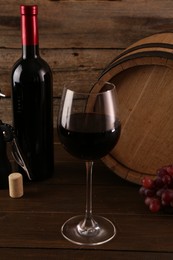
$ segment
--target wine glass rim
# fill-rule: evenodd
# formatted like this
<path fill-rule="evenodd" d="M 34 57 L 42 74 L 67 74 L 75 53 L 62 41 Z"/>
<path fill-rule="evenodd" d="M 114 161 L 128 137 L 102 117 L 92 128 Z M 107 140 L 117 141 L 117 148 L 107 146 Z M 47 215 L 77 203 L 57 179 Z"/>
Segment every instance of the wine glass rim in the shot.
<path fill-rule="evenodd" d="M 97 92 L 93 91 L 94 87 L 97 83 L 97 82 L 94 84 L 90 91 L 86 92 L 79 91 L 73 90 L 70 88 L 64 86 L 64 91 L 69 91 L 74 93 L 78 95 L 100 95 L 107 92 L 112 91 L 114 91 L 116 88 L 115 84 L 111 82 L 106 81 L 102 83 L 104 84 L 103 85 L 100 92 Z M 104 90 L 103 87 L 107 85 L 110 87 Z"/>

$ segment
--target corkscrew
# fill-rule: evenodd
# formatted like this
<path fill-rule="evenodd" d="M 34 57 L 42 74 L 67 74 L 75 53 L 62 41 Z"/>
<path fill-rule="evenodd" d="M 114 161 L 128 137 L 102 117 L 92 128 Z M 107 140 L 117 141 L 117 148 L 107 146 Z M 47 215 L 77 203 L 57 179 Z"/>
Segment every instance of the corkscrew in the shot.
<path fill-rule="evenodd" d="M 1 93 L 1 90 L 0 92 L 0 97 L 5 97 L 5 94 Z"/>
<path fill-rule="evenodd" d="M 31 180 L 32 180 L 31 174 L 29 168 L 22 152 L 19 146 L 15 133 L 14 127 L 9 124 L 3 123 L 0 119 L 0 127 L 3 133 L 4 139 L 7 142 L 11 144 L 11 149 L 12 155 L 14 159 L 17 163 L 20 167 L 21 166 L 26 173 L 30 181 Z"/>

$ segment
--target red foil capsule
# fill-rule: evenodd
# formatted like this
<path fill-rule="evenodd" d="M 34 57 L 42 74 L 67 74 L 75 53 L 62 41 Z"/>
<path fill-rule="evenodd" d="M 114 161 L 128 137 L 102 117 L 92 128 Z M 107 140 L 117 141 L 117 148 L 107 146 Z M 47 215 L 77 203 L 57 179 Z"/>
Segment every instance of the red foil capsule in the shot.
<path fill-rule="evenodd" d="M 32 6 L 26 5 L 21 5 L 20 7 L 21 19 L 21 23 L 22 41 L 22 45 L 38 45 L 38 22 L 37 22 L 38 6 L 36 5 L 30 5 Z"/>

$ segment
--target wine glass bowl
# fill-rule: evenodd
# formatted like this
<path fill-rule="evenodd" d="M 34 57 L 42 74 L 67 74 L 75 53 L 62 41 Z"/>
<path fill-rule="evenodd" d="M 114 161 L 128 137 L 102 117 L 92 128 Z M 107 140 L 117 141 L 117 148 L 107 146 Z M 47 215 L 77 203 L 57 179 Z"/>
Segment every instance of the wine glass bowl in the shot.
<path fill-rule="evenodd" d="M 109 153 L 114 147 L 118 141 L 121 130 L 121 126 L 119 118 L 117 97 L 115 85 L 106 81 L 101 91 L 97 93 L 92 92 L 86 93 L 82 93 L 76 92 L 67 88 L 64 88 L 62 95 L 58 120 L 57 129 L 60 140 L 66 150 L 72 155 L 86 162 L 86 208 L 84 216 L 76 216 L 66 221 L 62 227 L 61 231 L 64 237 L 75 244 L 84 245 L 96 245 L 104 243 L 108 241 L 114 237 L 116 233 L 116 229 L 113 223 L 104 217 L 98 216 L 93 216 L 92 211 L 92 176 L 93 162 L 96 160 L 101 158 Z"/>

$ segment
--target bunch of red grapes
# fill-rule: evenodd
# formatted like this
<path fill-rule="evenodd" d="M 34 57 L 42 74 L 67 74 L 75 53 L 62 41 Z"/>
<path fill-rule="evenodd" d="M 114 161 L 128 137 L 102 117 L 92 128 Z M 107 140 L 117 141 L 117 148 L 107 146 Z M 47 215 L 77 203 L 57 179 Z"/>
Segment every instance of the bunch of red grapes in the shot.
<path fill-rule="evenodd" d="M 169 165 L 161 168 L 157 170 L 155 179 L 153 179 L 149 177 L 144 177 L 142 180 L 142 185 L 139 191 L 139 192 L 145 199 L 145 203 L 149 208 L 151 212 L 157 212 L 162 209 L 169 210 L 173 210 L 173 165 Z"/>

